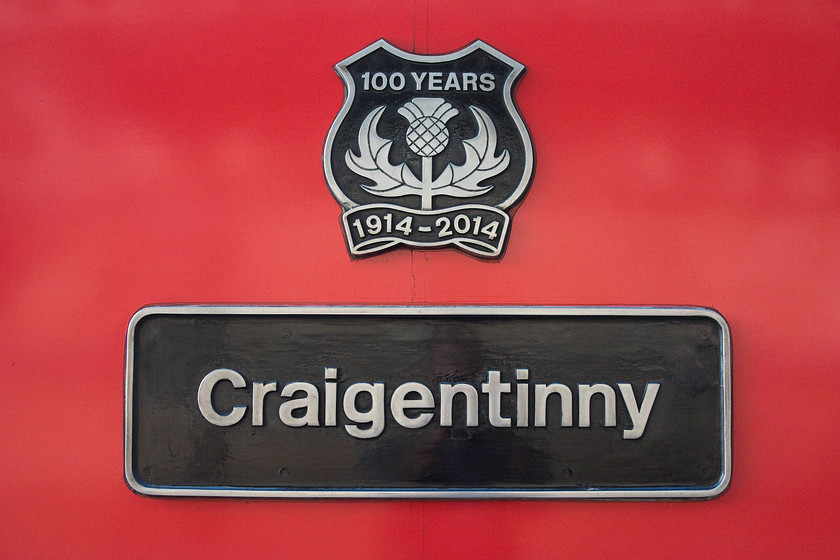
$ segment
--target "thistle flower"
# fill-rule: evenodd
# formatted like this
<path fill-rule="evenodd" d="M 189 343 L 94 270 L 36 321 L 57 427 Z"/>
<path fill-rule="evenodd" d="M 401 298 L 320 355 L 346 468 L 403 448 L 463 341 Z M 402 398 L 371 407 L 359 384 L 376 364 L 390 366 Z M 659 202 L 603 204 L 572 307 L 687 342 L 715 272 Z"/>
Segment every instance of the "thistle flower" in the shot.
<path fill-rule="evenodd" d="M 406 133 L 406 140 L 409 148 L 418 155 L 425 158 L 437 155 L 445 149 L 449 140 L 449 132 L 446 126 L 446 122 L 458 114 L 458 110 L 442 98 L 415 98 L 399 109 L 398 113 L 409 121 L 409 126 Z"/>

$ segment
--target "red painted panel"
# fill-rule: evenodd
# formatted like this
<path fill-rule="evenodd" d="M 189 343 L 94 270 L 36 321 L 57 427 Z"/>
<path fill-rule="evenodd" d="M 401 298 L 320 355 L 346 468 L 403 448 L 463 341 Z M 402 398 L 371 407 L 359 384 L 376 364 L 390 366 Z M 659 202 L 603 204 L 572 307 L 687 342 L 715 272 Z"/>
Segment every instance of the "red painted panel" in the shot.
<path fill-rule="evenodd" d="M 406 2 L 344 2 L 324 6 L 285 2 L 247 7 L 199 2 L 160 6 L 104 3 L 41 7 L 17 2 L 0 9 L 0 544 L 3 558 L 228 556 L 387 558 L 498 557 L 832 557 L 839 551 L 840 434 L 833 423 L 834 397 L 840 390 L 840 111 L 840 9 L 820 2 L 606 5 L 502 2 Z M 695 304 L 715 307 L 729 319 L 734 339 L 734 475 L 730 491 L 715 501 L 695 503 L 166 500 L 135 496 L 122 481 L 123 358 L 125 327 L 135 309 L 154 302 L 333 303 Z M 380 37 L 417 52 L 449 52 L 479 37 L 529 67 L 516 96 L 533 136 L 538 161 L 532 189 L 514 216 L 509 248 L 500 263 L 484 263 L 455 252 L 398 252 L 351 262 L 339 229 L 339 208 L 324 183 L 320 162 L 325 133 L 342 103 L 342 88 L 331 66 Z"/>

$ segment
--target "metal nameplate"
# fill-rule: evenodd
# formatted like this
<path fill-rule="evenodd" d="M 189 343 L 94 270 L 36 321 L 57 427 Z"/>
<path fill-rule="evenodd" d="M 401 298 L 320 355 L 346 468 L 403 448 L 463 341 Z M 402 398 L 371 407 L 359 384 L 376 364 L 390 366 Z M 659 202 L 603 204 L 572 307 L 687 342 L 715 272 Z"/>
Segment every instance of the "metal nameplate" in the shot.
<path fill-rule="evenodd" d="M 533 144 L 514 100 L 514 87 L 525 70 L 525 66 L 480 40 L 453 53 L 424 55 L 403 51 L 381 39 L 338 63 L 335 69 L 344 83 L 345 100 L 326 137 L 323 162 L 325 177 L 330 190 L 343 209 L 342 222 L 349 252 L 356 259 L 399 247 L 426 249 L 452 247 L 479 258 L 498 259 L 503 255 L 510 228 L 511 211 L 525 195 L 534 174 Z"/>
<path fill-rule="evenodd" d="M 149 495 L 270 497 L 683 499 L 716 497 L 727 489 L 731 474 L 731 385 L 729 328 L 720 313 L 704 308 L 417 307 L 160 306 L 141 309 L 130 321 L 127 338 L 125 406 L 125 477 L 132 490 Z"/>

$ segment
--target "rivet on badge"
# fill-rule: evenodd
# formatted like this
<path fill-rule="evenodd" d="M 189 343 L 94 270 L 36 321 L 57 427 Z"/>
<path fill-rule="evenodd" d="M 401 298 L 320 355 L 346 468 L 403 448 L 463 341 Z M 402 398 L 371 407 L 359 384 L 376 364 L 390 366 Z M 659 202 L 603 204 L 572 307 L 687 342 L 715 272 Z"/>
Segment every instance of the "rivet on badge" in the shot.
<path fill-rule="evenodd" d="M 523 120 L 513 102 L 513 87 L 526 67 L 479 40 L 458 51 L 442 55 L 420 55 L 402 51 L 382 39 L 337 64 L 335 69 L 345 84 L 345 101 L 328 133 L 324 153 L 325 178 L 334 196 L 343 207 L 342 222 L 351 256 L 363 257 L 401 246 L 425 249 L 452 246 L 477 257 L 492 259 L 502 257 L 510 228 L 510 210 L 525 195 L 532 178 L 534 166 L 533 147 Z"/>

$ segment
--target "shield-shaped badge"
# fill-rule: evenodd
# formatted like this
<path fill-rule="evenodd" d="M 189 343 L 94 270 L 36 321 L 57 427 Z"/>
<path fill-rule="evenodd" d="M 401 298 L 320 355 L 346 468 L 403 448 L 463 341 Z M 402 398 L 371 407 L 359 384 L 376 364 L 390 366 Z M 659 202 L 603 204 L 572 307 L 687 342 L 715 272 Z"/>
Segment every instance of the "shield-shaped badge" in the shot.
<path fill-rule="evenodd" d="M 533 149 L 527 129 L 513 102 L 513 87 L 526 67 L 479 40 L 456 52 L 442 55 L 422 55 L 403 52 L 382 39 L 337 64 L 335 69 L 345 84 L 346 99 L 327 136 L 324 155 L 325 176 L 332 193 L 344 208 L 342 219 L 350 253 L 358 258 L 399 246 L 426 248 L 453 246 L 481 258 L 499 258 L 503 253 L 510 226 L 509 210 L 523 197 L 530 183 L 534 166 Z"/>

